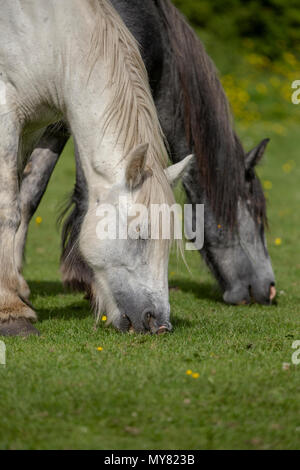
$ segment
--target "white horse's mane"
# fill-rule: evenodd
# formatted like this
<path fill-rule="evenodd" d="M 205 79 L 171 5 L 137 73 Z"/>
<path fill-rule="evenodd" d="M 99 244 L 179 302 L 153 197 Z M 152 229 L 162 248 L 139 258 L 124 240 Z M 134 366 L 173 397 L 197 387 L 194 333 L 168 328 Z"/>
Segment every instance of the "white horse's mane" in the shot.
<path fill-rule="evenodd" d="M 92 37 L 89 60 L 90 74 L 99 57 L 104 58 L 108 65 L 110 76 L 109 81 L 113 89 L 114 98 L 105 112 L 105 130 L 113 123 L 117 135 L 124 145 L 124 158 L 135 147 L 140 144 L 149 143 L 149 149 L 147 155 L 147 166 L 152 169 L 153 177 L 147 178 L 138 192 L 138 202 L 150 207 L 151 204 L 166 204 L 171 205 L 175 203 L 174 196 L 163 170 L 168 163 L 168 155 L 162 130 L 159 122 L 155 105 L 151 93 L 147 72 L 136 41 L 108 0 L 88 0 L 95 13 L 96 21 Z"/>

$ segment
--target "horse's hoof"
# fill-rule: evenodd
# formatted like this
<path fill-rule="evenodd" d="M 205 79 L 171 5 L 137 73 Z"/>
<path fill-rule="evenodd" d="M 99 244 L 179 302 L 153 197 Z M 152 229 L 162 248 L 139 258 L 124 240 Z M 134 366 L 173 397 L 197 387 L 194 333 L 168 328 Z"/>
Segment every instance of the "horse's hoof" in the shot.
<path fill-rule="evenodd" d="M 39 336 L 40 332 L 36 329 L 28 319 L 24 318 L 17 318 L 15 319 L 10 319 L 9 321 L 0 323 L 0 336 L 18 336 L 27 337 L 32 335 Z"/>

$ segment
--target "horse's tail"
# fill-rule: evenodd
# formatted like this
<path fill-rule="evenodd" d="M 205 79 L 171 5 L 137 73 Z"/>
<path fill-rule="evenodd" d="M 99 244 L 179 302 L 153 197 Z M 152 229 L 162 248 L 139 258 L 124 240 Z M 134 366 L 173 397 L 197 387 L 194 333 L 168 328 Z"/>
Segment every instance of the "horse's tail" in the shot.
<path fill-rule="evenodd" d="M 228 102 L 214 65 L 205 50 L 203 45 L 181 14 L 169 0 L 156 0 L 157 7 L 167 30 L 173 53 L 173 70 L 176 86 L 176 95 L 182 104 L 182 110 L 187 140 L 197 157 L 202 185 L 205 190 L 210 204 L 219 223 L 224 222 L 229 228 L 236 224 L 238 199 L 243 195 L 243 186 L 244 150 L 232 127 L 232 119 Z"/>
<path fill-rule="evenodd" d="M 79 249 L 79 236 L 83 220 L 87 210 L 87 186 L 85 182 L 85 178 L 80 166 L 79 162 L 77 162 L 76 179 L 76 183 L 72 194 L 62 211 L 58 219 L 58 224 L 63 224 L 62 231 L 62 251 L 60 263 L 63 284 L 67 288 L 74 291 L 86 291 L 91 297 L 91 287 L 93 279 L 93 273 L 91 269 L 84 260 Z"/>

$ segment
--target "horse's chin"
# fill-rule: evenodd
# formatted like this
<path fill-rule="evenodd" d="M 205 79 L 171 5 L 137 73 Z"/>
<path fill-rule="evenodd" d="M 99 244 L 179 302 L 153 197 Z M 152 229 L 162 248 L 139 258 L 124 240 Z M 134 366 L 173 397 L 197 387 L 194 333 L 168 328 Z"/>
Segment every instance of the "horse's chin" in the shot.
<path fill-rule="evenodd" d="M 247 287 L 243 286 L 236 287 L 230 290 L 226 290 L 223 296 L 224 302 L 231 305 L 247 305 L 251 303 L 256 303 L 264 305 L 271 305 L 276 297 L 276 291 L 275 284 L 272 280 L 271 282 L 267 281 L 268 282 L 257 282 L 252 285 Z"/>
<path fill-rule="evenodd" d="M 169 333 L 172 331 L 172 325 L 169 324 L 169 326 L 162 326 L 155 330 L 156 331 L 152 331 L 146 330 L 142 332 L 146 334 L 160 335 L 158 336 L 163 335 Z M 127 331 L 131 334 L 142 333 L 139 331 L 134 331 L 136 330 L 132 327 L 134 326 L 130 326 L 129 330 Z"/>
<path fill-rule="evenodd" d="M 235 288 L 231 290 L 226 290 L 223 296 L 223 299 L 226 304 L 233 305 L 246 305 L 250 303 L 251 302 L 251 298 L 250 294 L 249 289 L 239 288 Z"/>
<path fill-rule="evenodd" d="M 142 314 L 138 321 L 136 318 L 130 319 L 130 316 L 122 314 L 118 320 L 118 321 L 111 322 L 115 328 L 123 333 L 149 334 L 156 335 L 162 335 L 172 331 L 172 324 L 168 321 L 159 322 L 153 315 L 148 312 Z"/>

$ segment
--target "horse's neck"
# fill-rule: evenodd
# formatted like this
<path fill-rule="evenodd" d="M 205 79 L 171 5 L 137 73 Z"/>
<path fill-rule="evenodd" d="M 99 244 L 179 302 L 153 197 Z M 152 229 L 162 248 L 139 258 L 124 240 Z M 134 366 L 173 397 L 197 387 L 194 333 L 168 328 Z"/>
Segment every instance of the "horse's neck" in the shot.
<path fill-rule="evenodd" d="M 174 77 L 171 67 L 173 56 L 171 50 L 170 40 L 160 13 L 152 0 L 143 1 L 143 8 L 140 8 L 139 0 L 111 0 L 111 2 L 121 16 L 123 20 L 139 44 L 143 60 L 146 66 L 157 110 L 164 134 L 167 138 L 172 154 L 176 162 L 191 153 L 184 131 L 183 106 L 178 107 L 178 95 L 175 90 Z"/>
<path fill-rule="evenodd" d="M 114 87 L 112 87 L 110 66 L 102 57 L 98 57 L 91 65 L 87 59 L 91 51 L 89 50 L 91 41 L 86 38 L 92 30 L 83 32 L 86 34 L 78 34 L 76 38 L 79 42 L 74 44 L 71 56 L 67 60 L 71 61 L 68 68 L 68 72 L 64 78 L 63 87 L 63 97 L 66 117 L 75 140 L 78 153 L 89 189 L 89 197 L 96 201 L 99 195 L 105 188 L 109 189 L 123 180 L 125 172 L 125 165 L 122 140 L 115 132 L 115 124 L 114 120 L 107 123 L 107 111 L 115 97 Z"/>
<path fill-rule="evenodd" d="M 90 78 L 91 88 L 89 85 L 81 92 L 79 100 L 77 92 L 70 92 L 67 110 L 67 116 L 70 127 L 75 140 L 78 153 L 81 163 L 89 188 L 89 197 L 96 201 L 105 188 L 110 189 L 114 184 L 118 184 L 124 179 L 125 171 L 125 165 L 122 140 L 115 134 L 113 122 L 106 127 L 105 112 L 113 98 L 113 94 L 106 79 L 97 79 L 97 73 Z M 99 93 L 99 85 L 101 85 L 101 93 Z M 94 87 L 98 90 L 94 92 Z"/>
<path fill-rule="evenodd" d="M 28 0 L 21 5 L 18 0 L 4 3 L 3 14 L 0 18 L 0 72 L 5 74 L 4 79 L 13 90 L 12 105 L 17 108 L 21 126 L 25 132 L 27 126 L 34 124 L 34 129 L 45 126 L 63 116 L 68 121 L 76 142 L 88 184 L 92 181 L 92 187 L 109 186 L 120 182 L 125 172 L 122 148 L 122 142 L 116 145 L 117 137 L 114 131 L 116 124 L 113 120 L 105 127 L 105 112 L 115 97 L 115 93 L 111 78 L 110 61 L 102 57 L 101 48 L 93 41 L 96 30 L 101 32 L 101 27 L 106 32 L 104 20 L 98 26 L 96 13 L 102 15 L 102 8 L 97 13 L 92 9 L 97 5 L 94 1 L 70 0 Z M 103 139 L 104 126 L 106 131 Z"/>
<path fill-rule="evenodd" d="M 146 65 L 149 78 L 155 102 L 163 132 L 167 139 L 171 152 L 172 160 L 176 162 L 182 159 L 192 151 L 187 141 L 185 133 L 184 114 L 184 103 L 180 102 L 176 88 L 177 73 L 174 67 L 174 56 L 168 33 L 163 20 L 160 14 L 152 2 L 145 2 L 145 8 L 136 13 L 130 11 L 134 7 L 129 0 L 113 0 L 114 6 L 119 9 L 123 19 L 134 35 L 137 41 L 140 45 L 143 60 Z M 132 14 L 139 15 L 139 27 L 135 27 L 135 23 L 132 22 Z M 151 47 L 149 47 L 149 34 L 152 38 Z"/>
<path fill-rule="evenodd" d="M 178 92 L 176 92 L 174 72 L 172 69 L 172 58 L 170 55 L 168 43 L 169 40 L 166 34 L 162 46 L 164 50 L 163 63 L 163 69 L 159 84 L 155 96 L 155 102 L 164 134 L 167 139 L 171 153 L 172 159 L 175 163 L 181 160 L 187 155 L 192 153 L 192 147 L 188 144 L 185 131 L 184 114 L 184 107 L 183 102 L 179 100 Z"/>

